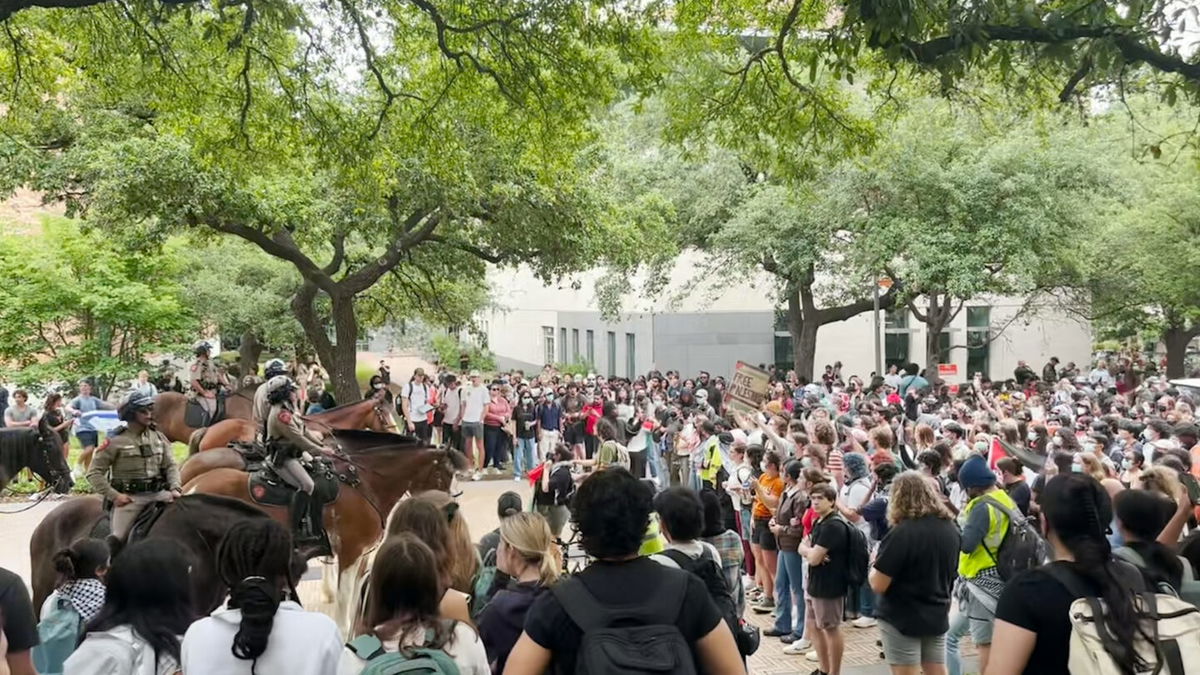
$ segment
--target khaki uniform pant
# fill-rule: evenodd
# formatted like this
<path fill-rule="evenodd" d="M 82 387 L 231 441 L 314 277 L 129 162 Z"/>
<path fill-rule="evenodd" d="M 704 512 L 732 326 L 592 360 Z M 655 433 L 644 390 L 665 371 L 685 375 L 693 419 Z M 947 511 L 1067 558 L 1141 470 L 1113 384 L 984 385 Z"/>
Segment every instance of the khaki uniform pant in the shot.
<path fill-rule="evenodd" d="M 129 530 L 139 515 L 149 503 L 171 501 L 174 496 L 171 492 L 165 491 L 138 493 L 130 495 L 133 501 L 123 506 L 115 507 L 112 513 L 111 520 L 112 533 L 119 539 L 124 540 Z"/>
<path fill-rule="evenodd" d="M 282 478 L 293 487 L 311 495 L 313 493 L 315 485 L 313 479 L 296 458 L 290 458 L 275 467 L 280 477 Z"/>
<path fill-rule="evenodd" d="M 210 398 L 198 395 L 195 398 L 205 410 L 208 414 L 210 419 L 214 416 L 217 410 L 217 403 L 216 398 Z"/>

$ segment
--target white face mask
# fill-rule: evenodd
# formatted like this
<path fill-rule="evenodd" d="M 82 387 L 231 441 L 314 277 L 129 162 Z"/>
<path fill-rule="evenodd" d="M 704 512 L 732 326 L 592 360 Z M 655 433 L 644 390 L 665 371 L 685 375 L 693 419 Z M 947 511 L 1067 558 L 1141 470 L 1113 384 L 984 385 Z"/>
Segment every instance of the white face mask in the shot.
<path fill-rule="evenodd" d="M 1038 440 L 1038 435 L 1035 431 L 1031 431 L 1027 433 L 1027 440 L 1031 442 Z"/>
<path fill-rule="evenodd" d="M 1057 446 L 1061 446 L 1063 445 L 1063 441 L 1062 437 L 1056 435 L 1053 439 L 1053 445 Z"/>

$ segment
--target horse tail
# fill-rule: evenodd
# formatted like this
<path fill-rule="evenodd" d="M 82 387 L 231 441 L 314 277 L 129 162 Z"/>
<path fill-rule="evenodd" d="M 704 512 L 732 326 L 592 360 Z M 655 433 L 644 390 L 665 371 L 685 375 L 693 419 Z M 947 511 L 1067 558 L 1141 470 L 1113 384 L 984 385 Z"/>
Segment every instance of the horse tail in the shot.
<path fill-rule="evenodd" d="M 190 436 L 188 442 L 188 452 L 189 456 L 197 454 L 200 450 L 200 445 L 207 431 L 208 427 L 202 427 L 193 432 Z"/>

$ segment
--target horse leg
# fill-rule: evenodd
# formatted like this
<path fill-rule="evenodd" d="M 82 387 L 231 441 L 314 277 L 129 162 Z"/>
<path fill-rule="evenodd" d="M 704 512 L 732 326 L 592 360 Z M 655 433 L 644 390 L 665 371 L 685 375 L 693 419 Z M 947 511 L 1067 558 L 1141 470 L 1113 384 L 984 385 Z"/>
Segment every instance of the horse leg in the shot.
<path fill-rule="evenodd" d="M 365 552 L 378 543 L 383 533 L 379 514 L 371 504 L 356 490 L 343 486 L 341 493 L 327 514 L 332 522 L 327 524 L 327 531 L 331 533 L 331 542 L 337 555 L 337 592 L 333 615 L 344 635 L 349 635 L 357 623 L 361 609 L 358 605 L 359 581 L 363 573 L 363 566 L 359 564 Z"/>

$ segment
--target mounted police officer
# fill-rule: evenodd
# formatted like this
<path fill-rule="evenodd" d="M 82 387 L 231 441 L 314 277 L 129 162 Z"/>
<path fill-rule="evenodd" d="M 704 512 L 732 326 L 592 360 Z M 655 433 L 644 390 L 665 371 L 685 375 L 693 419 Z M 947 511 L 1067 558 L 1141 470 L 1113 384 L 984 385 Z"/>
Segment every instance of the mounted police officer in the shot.
<path fill-rule="evenodd" d="M 297 489 L 291 508 L 291 523 L 299 544 L 305 540 L 320 540 L 322 523 L 319 513 L 310 518 L 311 532 L 302 532 L 302 525 L 309 508 L 315 482 L 298 460 L 302 459 L 307 463 L 323 453 L 320 441 L 308 431 L 295 409 L 295 394 L 298 390 L 296 383 L 287 375 L 278 375 L 267 381 L 267 399 L 271 407 L 267 416 L 265 439 L 272 467 L 280 478 Z"/>
<path fill-rule="evenodd" d="M 253 397 L 252 418 L 255 428 L 256 436 L 261 439 L 266 438 L 265 426 L 271 407 L 267 397 L 268 385 L 273 378 L 287 374 L 287 365 L 283 360 L 277 358 L 267 361 L 264 368 L 265 381 L 258 386 Z"/>
<path fill-rule="evenodd" d="M 112 501 L 111 525 L 115 548 L 119 548 L 138 515 L 152 502 L 169 502 L 181 495 L 180 475 L 172 454 L 170 441 L 155 428 L 153 414 L 154 398 L 142 392 L 134 391 L 129 394 L 118 409 L 118 416 L 125 424 L 115 428 L 108 439 L 97 450 L 87 477 L 94 490 Z"/>
<path fill-rule="evenodd" d="M 217 393 L 220 387 L 224 383 L 224 376 L 219 370 L 217 364 L 210 358 L 212 346 L 206 341 L 199 341 L 194 347 L 195 358 L 189 368 L 189 397 L 199 402 L 208 415 L 209 423 L 212 423 L 217 411 Z"/>

